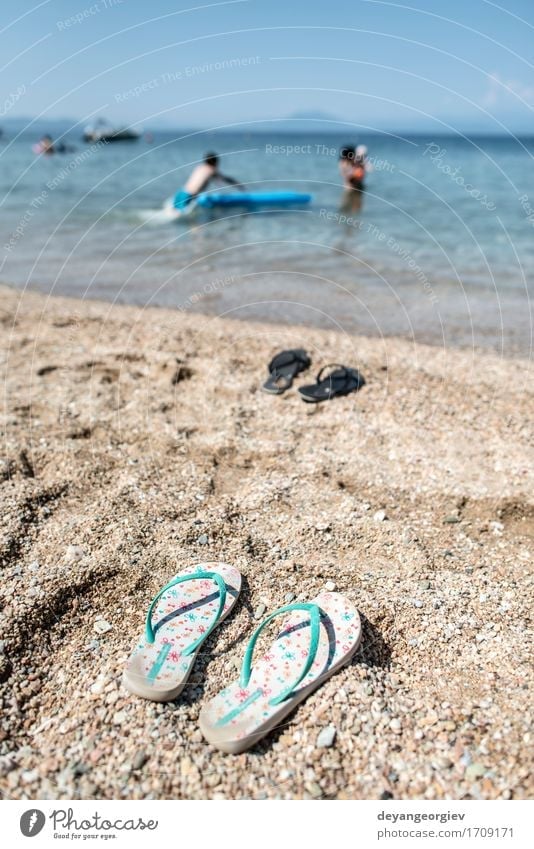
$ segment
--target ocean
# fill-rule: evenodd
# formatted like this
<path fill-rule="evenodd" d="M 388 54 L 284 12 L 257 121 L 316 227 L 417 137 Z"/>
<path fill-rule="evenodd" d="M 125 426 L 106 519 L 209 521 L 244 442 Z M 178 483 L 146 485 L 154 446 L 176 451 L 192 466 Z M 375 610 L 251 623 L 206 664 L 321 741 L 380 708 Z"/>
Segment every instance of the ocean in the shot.
<path fill-rule="evenodd" d="M 534 253 L 534 138 L 477 138 L 329 133 L 266 130 L 251 132 L 155 132 L 151 140 L 90 146 L 73 132 L 63 140 L 75 149 L 49 157 L 37 156 L 31 150 L 37 134 L 5 134 L 0 140 L 0 281 L 53 294 L 180 309 L 247 320 L 264 320 L 383 336 L 397 335 L 434 345 L 489 349 L 507 356 L 529 356 L 531 350 Z M 244 182 L 249 190 L 296 190 L 313 194 L 309 207 L 282 211 L 200 210 L 174 223 L 157 214 L 165 199 L 177 192 L 207 149 L 220 153 L 222 171 Z M 373 166 L 359 210 L 346 205 L 338 172 L 338 148 L 348 143 L 365 143 Z"/>

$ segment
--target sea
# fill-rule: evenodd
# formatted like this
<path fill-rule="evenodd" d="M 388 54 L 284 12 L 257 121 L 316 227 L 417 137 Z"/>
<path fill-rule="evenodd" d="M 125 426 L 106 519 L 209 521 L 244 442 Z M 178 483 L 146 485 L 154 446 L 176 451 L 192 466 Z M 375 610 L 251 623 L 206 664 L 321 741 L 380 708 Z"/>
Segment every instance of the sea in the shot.
<path fill-rule="evenodd" d="M 272 127 L 250 131 L 159 131 L 130 142 L 91 145 L 83 141 L 78 130 L 63 134 L 67 151 L 46 157 L 33 153 L 37 132 L 4 133 L 0 139 L 0 281 L 21 288 L 85 299 L 161 307 L 240 319 L 298 325 L 305 345 L 307 327 L 314 326 L 382 337 L 397 336 L 438 346 L 491 350 L 508 357 L 529 357 L 532 349 L 532 309 L 534 258 L 534 138 L 439 136 L 291 130 Z M 208 150 L 220 154 L 221 171 L 244 183 L 248 191 L 292 190 L 312 194 L 311 202 L 299 209 L 197 209 L 177 222 L 161 213 L 165 200 L 175 193 Z M 370 167 L 363 195 L 345 196 L 338 170 L 339 148 L 351 144 L 366 144 Z"/>

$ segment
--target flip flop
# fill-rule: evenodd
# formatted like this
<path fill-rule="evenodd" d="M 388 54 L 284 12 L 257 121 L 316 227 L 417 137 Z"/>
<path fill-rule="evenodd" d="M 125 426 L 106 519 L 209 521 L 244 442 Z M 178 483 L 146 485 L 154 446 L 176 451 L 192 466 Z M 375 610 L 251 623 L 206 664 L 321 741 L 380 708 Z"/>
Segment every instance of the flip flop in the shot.
<path fill-rule="evenodd" d="M 216 562 L 200 564 L 189 571 L 177 574 L 156 594 L 149 607 L 146 620 L 145 632 L 130 657 L 123 675 L 123 683 L 130 692 L 140 697 L 160 702 L 170 701 L 176 698 L 185 686 L 201 646 L 216 626 L 225 619 L 233 607 L 241 589 L 241 576 L 237 569 L 228 564 Z"/>
<path fill-rule="evenodd" d="M 365 380 L 358 370 L 338 364 L 330 364 L 324 366 L 319 372 L 316 379 L 316 383 L 300 387 L 298 391 L 301 395 L 304 401 L 311 403 L 316 403 L 349 394 L 362 388 L 365 384 Z M 335 369 L 324 378 L 323 375 L 326 369 Z"/>
<path fill-rule="evenodd" d="M 280 608 L 266 618 L 253 634 L 244 655 L 240 678 L 225 688 L 202 708 L 199 718 L 200 729 L 206 739 L 224 752 L 237 754 L 251 747 L 276 726 L 305 698 L 351 659 L 358 647 L 361 639 L 361 625 L 358 611 L 350 601 L 340 594 L 323 592 L 311 603 L 295 603 Z M 284 623 L 282 631 L 268 651 L 251 667 L 251 661 L 258 636 L 269 621 L 283 613 L 292 614 Z"/>
<path fill-rule="evenodd" d="M 281 394 L 291 387 L 293 380 L 298 373 L 307 369 L 311 364 L 310 358 L 304 349 L 291 349 L 289 350 L 280 352 L 271 361 L 268 368 L 270 375 L 268 379 L 262 386 L 263 391 L 272 394 Z"/>

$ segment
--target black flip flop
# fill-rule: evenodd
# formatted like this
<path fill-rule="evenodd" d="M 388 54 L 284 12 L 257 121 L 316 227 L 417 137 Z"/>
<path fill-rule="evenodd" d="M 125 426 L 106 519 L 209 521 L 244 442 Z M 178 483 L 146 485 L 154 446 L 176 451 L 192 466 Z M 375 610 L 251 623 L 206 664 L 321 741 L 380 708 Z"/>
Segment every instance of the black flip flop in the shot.
<path fill-rule="evenodd" d="M 305 350 L 301 349 L 290 349 L 292 350 L 283 351 L 275 356 L 269 364 L 269 369 L 270 375 L 267 381 L 262 386 L 263 391 L 272 394 L 281 394 L 290 388 L 296 375 L 308 368 L 311 364 L 311 360 Z"/>
<path fill-rule="evenodd" d="M 319 372 L 316 379 L 317 383 L 304 386 L 298 390 L 305 402 L 316 403 L 332 399 L 333 398 L 346 395 L 352 392 L 357 391 L 365 385 L 365 381 L 362 375 L 355 369 L 337 364 L 330 364 L 324 366 Z M 328 369 L 334 369 L 326 377 L 322 377 L 324 373 Z"/>

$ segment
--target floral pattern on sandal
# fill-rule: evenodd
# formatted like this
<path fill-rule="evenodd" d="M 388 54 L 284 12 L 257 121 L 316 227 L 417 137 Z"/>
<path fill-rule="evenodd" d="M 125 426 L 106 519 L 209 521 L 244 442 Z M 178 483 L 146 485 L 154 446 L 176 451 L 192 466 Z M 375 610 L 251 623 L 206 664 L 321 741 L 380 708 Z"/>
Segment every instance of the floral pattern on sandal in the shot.
<path fill-rule="evenodd" d="M 199 719 L 202 732 L 207 740 L 226 752 L 237 753 L 250 747 L 271 730 L 303 699 L 351 659 L 358 647 L 361 639 L 361 624 L 357 608 L 342 594 L 323 592 L 308 605 L 289 605 L 269 617 L 288 611 L 290 615 L 283 625 L 283 629 L 267 652 L 250 668 L 250 662 L 256 638 L 263 625 L 254 634 L 245 654 L 240 680 L 231 683 L 202 708 Z"/>
<path fill-rule="evenodd" d="M 205 562 L 176 575 L 159 592 L 150 605 L 147 617 L 145 633 L 139 640 L 129 659 L 123 675 L 123 682 L 126 688 L 136 695 L 156 701 L 169 701 L 177 697 L 186 683 L 201 645 L 215 627 L 229 614 L 237 599 L 241 586 L 241 574 L 233 566 L 219 562 Z"/>

